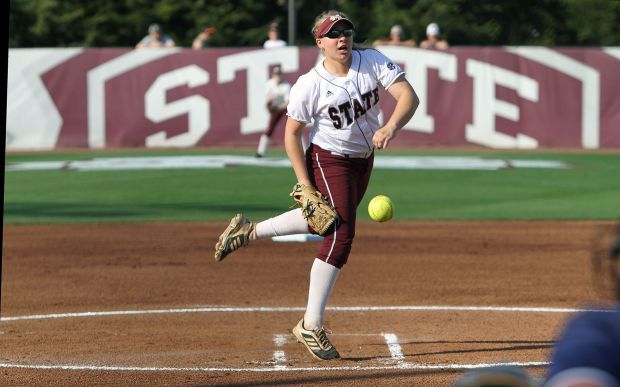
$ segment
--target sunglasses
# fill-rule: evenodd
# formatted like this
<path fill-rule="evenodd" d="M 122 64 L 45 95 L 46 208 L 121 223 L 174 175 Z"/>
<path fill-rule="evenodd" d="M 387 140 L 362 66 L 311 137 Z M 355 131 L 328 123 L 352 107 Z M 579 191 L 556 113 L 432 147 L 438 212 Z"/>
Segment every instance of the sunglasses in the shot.
<path fill-rule="evenodd" d="M 327 33 L 320 36 L 320 38 L 326 37 L 331 39 L 335 39 L 340 37 L 342 35 L 346 37 L 350 37 L 353 35 L 354 31 L 353 29 L 346 29 L 344 30 L 331 30 Z"/>

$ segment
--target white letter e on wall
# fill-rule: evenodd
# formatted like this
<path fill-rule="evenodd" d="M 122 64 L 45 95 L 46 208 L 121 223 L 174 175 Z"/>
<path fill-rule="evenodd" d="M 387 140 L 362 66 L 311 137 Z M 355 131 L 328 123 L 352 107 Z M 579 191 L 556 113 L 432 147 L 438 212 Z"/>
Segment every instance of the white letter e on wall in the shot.
<path fill-rule="evenodd" d="M 520 133 L 515 137 L 496 131 L 495 116 L 518 122 L 520 117 L 519 107 L 508 102 L 496 99 L 496 84 L 515 90 L 520 97 L 534 102 L 538 101 L 538 83 L 534 80 L 525 76 L 490 64 L 468 59 L 466 66 L 466 73 L 473 78 L 473 121 L 471 125 L 466 125 L 466 139 L 470 142 L 494 148 L 536 148 L 538 144 L 537 140 L 533 138 Z"/>

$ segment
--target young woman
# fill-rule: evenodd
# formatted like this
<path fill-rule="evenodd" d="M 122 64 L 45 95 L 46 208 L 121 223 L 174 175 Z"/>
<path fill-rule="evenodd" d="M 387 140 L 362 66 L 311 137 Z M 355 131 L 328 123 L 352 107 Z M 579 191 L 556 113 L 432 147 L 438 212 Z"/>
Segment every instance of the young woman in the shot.
<path fill-rule="evenodd" d="M 266 107 L 270 114 L 269 122 L 267 128 L 260 138 L 256 153 L 256 157 L 263 157 L 268 148 L 277 125 L 285 116 L 287 108 L 291 86 L 283 77 L 281 66 L 275 66 L 272 71 L 272 77 L 267 81 L 266 92 Z"/>
<path fill-rule="evenodd" d="M 361 202 L 369 182 L 373 164 L 375 149 L 385 149 L 396 134 L 412 117 L 419 103 L 417 96 L 398 65 L 375 49 L 356 49 L 353 44 L 354 24 L 340 11 L 328 11 L 317 17 L 312 32 L 317 46 L 325 57 L 322 62 L 300 77 L 291 90 L 287 112 L 288 117 L 285 130 L 285 148 L 298 182 L 315 188 L 326 197 L 338 212 L 339 221 L 325 236 L 311 268 L 308 301 L 304 316 L 293 329 L 293 333 L 316 359 L 327 360 L 339 358 L 339 354 L 328 338 L 323 327 L 324 312 L 333 287 L 343 266 L 347 261 L 355 235 L 356 209 Z M 258 223 L 253 223 L 241 214 L 235 216 L 216 244 L 215 259 L 220 261 L 230 253 L 256 239 L 284 235 L 316 232 L 309 228 L 299 208 Z M 379 123 L 379 86 L 386 89 L 397 101 L 393 112 L 386 124 Z M 302 132 L 311 121 L 310 145 L 304 153 L 301 140 Z"/>

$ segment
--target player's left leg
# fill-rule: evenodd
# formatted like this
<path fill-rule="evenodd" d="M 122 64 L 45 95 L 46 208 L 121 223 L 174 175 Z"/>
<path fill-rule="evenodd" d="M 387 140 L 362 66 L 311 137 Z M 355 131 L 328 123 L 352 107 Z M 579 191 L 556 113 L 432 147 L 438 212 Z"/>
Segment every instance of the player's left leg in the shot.
<path fill-rule="evenodd" d="M 311 157 L 309 164 L 312 168 L 312 177 L 314 186 L 328 198 L 339 214 L 340 219 L 334 231 L 326 236 L 311 269 L 307 308 L 302 321 L 294 328 L 293 332 L 296 336 L 316 358 L 327 360 L 339 357 L 338 353 L 327 337 L 323 325 L 325 308 L 341 269 L 346 262 L 348 258 L 355 233 L 356 210 L 366 190 L 369 180 L 373 159 L 348 159 L 333 155 L 319 148 L 312 146 L 309 152 Z M 299 331 L 304 329 L 306 334 L 300 339 Z"/>
<path fill-rule="evenodd" d="M 330 202 L 336 210 L 339 216 L 339 220 L 334 231 L 326 235 L 317 255 L 318 258 L 341 269 L 347 262 L 355 235 L 357 208 L 361 202 L 368 186 L 373 163 L 373 155 L 366 159 L 360 158 L 345 158 L 320 150 L 316 151 L 313 145 L 314 159 L 316 160 L 313 173 L 314 183 L 316 187 Z"/>

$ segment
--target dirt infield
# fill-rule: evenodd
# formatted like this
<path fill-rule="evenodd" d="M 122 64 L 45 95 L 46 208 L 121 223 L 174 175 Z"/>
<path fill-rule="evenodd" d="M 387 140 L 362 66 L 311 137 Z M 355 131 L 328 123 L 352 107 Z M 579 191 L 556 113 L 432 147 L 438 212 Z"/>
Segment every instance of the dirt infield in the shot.
<path fill-rule="evenodd" d="M 0 385 L 312 385 L 369 385 L 401 383 L 433 386 L 448 385 L 472 366 L 510 362 L 525 365 L 534 375 L 542 376 L 555 336 L 571 312 L 557 308 L 582 308 L 597 299 L 590 281 L 589 244 L 598 222 L 389 222 L 384 224 L 361 222 L 351 256 L 337 283 L 326 315 L 331 337 L 344 359 L 330 363 L 314 361 L 289 332 L 304 312 L 310 264 L 318 242 L 290 243 L 259 241 L 217 264 L 212 258 L 213 244 L 226 223 L 187 223 L 40 226 L 5 226 L 0 341 Z"/>

